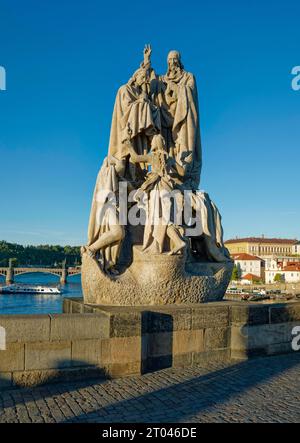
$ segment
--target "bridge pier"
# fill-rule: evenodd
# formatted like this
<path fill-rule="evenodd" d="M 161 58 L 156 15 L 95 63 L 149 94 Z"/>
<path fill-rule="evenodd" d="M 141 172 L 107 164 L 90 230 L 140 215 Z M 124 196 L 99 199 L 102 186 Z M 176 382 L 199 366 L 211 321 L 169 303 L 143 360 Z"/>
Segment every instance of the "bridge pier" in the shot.
<path fill-rule="evenodd" d="M 10 284 L 14 283 L 14 269 L 12 268 L 8 268 L 6 275 L 6 284 Z"/>
<path fill-rule="evenodd" d="M 66 268 L 63 268 L 62 271 L 60 279 L 60 283 L 63 285 L 64 285 L 68 282 L 67 281 L 68 272 Z"/>
<path fill-rule="evenodd" d="M 13 269 L 11 258 L 9 261 L 9 268 L 7 269 L 6 276 L 6 284 L 10 284 L 14 283 L 14 267 Z"/>

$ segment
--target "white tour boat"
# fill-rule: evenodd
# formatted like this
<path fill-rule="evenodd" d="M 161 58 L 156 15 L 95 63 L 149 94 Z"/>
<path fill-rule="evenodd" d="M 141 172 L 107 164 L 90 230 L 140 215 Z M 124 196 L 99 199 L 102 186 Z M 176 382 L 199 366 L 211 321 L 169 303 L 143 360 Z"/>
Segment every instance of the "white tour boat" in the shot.
<path fill-rule="evenodd" d="M 51 287 L 39 285 L 34 285 L 16 284 L 12 284 L 6 286 L 0 287 L 0 293 L 11 294 L 52 294 L 54 295 L 61 294 L 61 290 L 57 287 Z"/>

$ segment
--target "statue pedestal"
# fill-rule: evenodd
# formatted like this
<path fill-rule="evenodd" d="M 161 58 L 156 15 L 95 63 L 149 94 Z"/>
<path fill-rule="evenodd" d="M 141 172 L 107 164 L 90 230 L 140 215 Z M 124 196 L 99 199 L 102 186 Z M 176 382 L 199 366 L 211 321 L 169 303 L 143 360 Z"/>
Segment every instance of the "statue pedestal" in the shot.
<path fill-rule="evenodd" d="M 231 277 L 233 266 L 232 262 L 219 263 L 188 261 L 185 255 L 152 254 L 143 252 L 140 246 L 133 246 L 133 261 L 123 274 L 111 277 L 107 276 L 101 269 L 96 260 L 84 253 L 82 263 L 82 284 L 85 303 L 97 305 L 114 305 L 123 306 L 184 304 L 199 303 L 222 300 L 224 296 Z"/>
<path fill-rule="evenodd" d="M 81 298 L 64 298 L 64 315 L 61 319 L 65 326 L 59 329 L 62 338 L 72 340 L 72 349 L 78 350 L 75 355 L 80 362 L 85 361 L 93 362 L 111 376 L 126 376 L 132 374 L 138 374 L 169 367 L 190 367 L 196 364 L 214 366 L 212 363 L 238 360 L 284 353 L 294 353 L 291 343 L 293 339 L 291 331 L 300 315 L 300 302 L 291 301 L 286 303 L 269 303 L 230 301 L 185 305 L 151 306 L 97 306 L 85 304 Z M 55 315 L 51 320 L 54 324 L 58 321 Z M 90 326 L 97 324 L 96 329 Z M 53 347 L 53 341 L 48 345 Z"/>

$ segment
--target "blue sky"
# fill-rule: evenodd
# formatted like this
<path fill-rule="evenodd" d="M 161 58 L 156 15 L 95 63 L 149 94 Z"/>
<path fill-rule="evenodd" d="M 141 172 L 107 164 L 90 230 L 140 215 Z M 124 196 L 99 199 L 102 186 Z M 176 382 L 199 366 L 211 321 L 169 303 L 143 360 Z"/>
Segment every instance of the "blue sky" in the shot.
<path fill-rule="evenodd" d="M 185 68 L 196 75 L 199 93 L 204 164 L 200 188 L 206 190 L 217 204 L 223 216 L 225 238 L 247 235 L 261 235 L 300 238 L 300 206 L 299 202 L 300 174 L 300 92 L 291 89 L 291 69 L 300 63 L 299 23 L 300 1 L 180 1 L 176 0 L 152 3 L 144 1 L 108 2 L 93 0 L 67 0 L 39 1 L 0 0 L 0 65 L 5 67 L 7 74 L 7 90 L 0 93 L 0 186 L 1 192 L 0 239 L 27 244 L 53 243 L 64 244 L 80 244 L 85 242 L 91 199 L 96 176 L 107 150 L 112 110 L 117 89 L 128 80 L 141 61 L 144 43 L 152 43 L 152 65 L 158 73 L 166 72 L 166 55 L 171 48 L 181 50 Z"/>

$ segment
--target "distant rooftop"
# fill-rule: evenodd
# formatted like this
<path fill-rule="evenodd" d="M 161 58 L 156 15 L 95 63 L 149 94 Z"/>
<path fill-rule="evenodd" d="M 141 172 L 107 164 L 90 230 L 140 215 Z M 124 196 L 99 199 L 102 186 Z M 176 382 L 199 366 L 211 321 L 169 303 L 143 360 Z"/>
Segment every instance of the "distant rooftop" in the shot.
<path fill-rule="evenodd" d="M 294 245 L 299 243 L 299 240 L 295 239 L 288 239 L 276 238 L 256 237 L 245 237 L 247 238 L 242 238 L 230 239 L 226 241 L 225 240 L 225 244 L 231 244 L 244 242 L 251 243 L 265 243 L 284 244 L 289 244 Z"/>
<path fill-rule="evenodd" d="M 248 260 L 253 261 L 263 261 L 262 259 L 256 256 L 246 253 L 234 253 L 236 254 L 231 254 L 232 256 L 235 260 L 248 261 Z"/>
<path fill-rule="evenodd" d="M 292 271 L 299 272 L 300 270 L 300 265 L 299 263 L 294 265 L 290 263 L 291 264 L 288 264 L 285 268 L 284 266 L 283 271 L 290 271 L 294 272 Z"/>
<path fill-rule="evenodd" d="M 249 273 L 243 276 L 242 277 L 243 280 L 253 281 L 254 280 L 259 280 L 262 278 L 251 273 Z"/>

